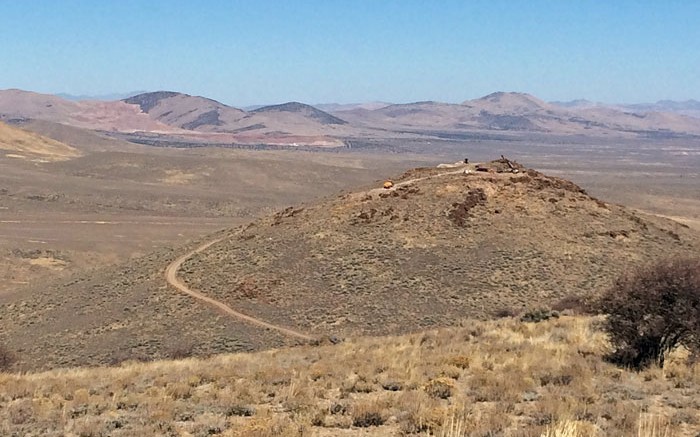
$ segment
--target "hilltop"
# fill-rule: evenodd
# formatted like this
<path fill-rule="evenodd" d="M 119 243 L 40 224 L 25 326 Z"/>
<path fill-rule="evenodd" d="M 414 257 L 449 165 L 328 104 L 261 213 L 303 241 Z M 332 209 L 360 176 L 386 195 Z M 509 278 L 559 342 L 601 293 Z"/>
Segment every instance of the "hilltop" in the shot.
<path fill-rule="evenodd" d="M 223 104 L 211 99 L 174 92 L 162 91 L 158 92 L 145 93 L 123 99 L 125 103 L 139 106 L 140 110 L 154 119 L 167 125 L 186 130 L 209 131 L 226 130 L 226 126 L 239 120 L 247 114 L 243 111 Z"/>
<path fill-rule="evenodd" d="M 547 305 L 569 295 L 589 296 L 606 287 L 614 277 L 633 265 L 676 252 L 692 253 L 700 247 L 698 236 L 684 226 L 671 221 L 641 215 L 622 206 L 605 203 L 588 195 L 584 190 L 569 181 L 526 169 L 516 173 L 474 172 L 475 166 L 465 166 L 454 169 L 418 169 L 397 177 L 395 189 L 362 191 L 312 205 L 294 207 L 253 223 L 239 231 L 231 231 L 224 240 L 184 262 L 181 275 L 190 287 L 264 319 L 316 333 L 363 334 L 402 333 L 426 327 L 452 325 L 464 317 L 488 319 L 502 312 L 518 312 L 537 305 Z"/>
<path fill-rule="evenodd" d="M 272 113 L 276 112 L 283 113 L 296 113 L 309 118 L 315 120 L 324 125 L 339 125 L 348 124 L 343 120 L 311 106 L 297 102 L 289 102 L 282 104 L 262 107 L 254 110 L 253 113 Z"/>
<path fill-rule="evenodd" d="M 397 334 L 452 325 L 465 318 L 484 319 L 551 304 L 571 294 L 589 296 L 606 287 L 621 272 L 634 265 L 674 253 L 696 253 L 700 245 L 697 233 L 676 222 L 643 214 L 596 199 L 571 182 L 520 167 L 518 173 L 480 171 L 473 165 L 412 170 L 395 179 L 394 189 L 367 187 L 311 204 L 294 206 L 235 229 L 228 229 L 176 249 L 162 249 L 120 265 L 77 275 L 68 282 L 39 286 L 0 307 L 0 321 L 16 321 L 6 325 L 5 340 L 13 350 L 21 349 L 22 366 L 33 369 L 115 362 L 131 357 L 166 357 L 177 344 L 189 344 L 195 354 L 265 349 L 299 342 L 276 331 L 267 330 L 222 313 L 168 286 L 162 272 L 171 262 L 206 243 L 207 247 L 186 259 L 176 274 L 190 287 L 245 314 L 313 336 L 332 336 Z M 483 168 L 501 170 L 509 168 L 502 162 L 493 162 Z"/>

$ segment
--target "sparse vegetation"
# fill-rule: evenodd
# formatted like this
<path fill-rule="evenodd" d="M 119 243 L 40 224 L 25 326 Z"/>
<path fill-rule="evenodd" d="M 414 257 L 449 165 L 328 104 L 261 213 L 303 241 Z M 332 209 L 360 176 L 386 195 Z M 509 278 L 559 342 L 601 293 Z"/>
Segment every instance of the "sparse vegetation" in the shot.
<path fill-rule="evenodd" d="M 678 346 L 683 346 L 694 354 L 700 353 L 700 259 L 673 259 L 637 269 L 619 278 L 611 288 L 602 296 L 598 305 L 602 313 L 608 315 L 604 324 L 615 349 L 610 357 L 614 362 L 637 369 L 644 368 L 654 364 L 663 367 L 668 354 Z"/>
<path fill-rule="evenodd" d="M 693 436 L 700 432 L 700 404 L 696 395 L 700 387 L 700 364 L 689 364 L 683 354 L 671 354 L 663 371 L 656 366 L 639 372 L 625 370 L 603 360 L 610 349 L 605 333 L 596 328 L 601 319 L 565 316 L 534 324 L 511 318 L 487 322 L 467 321 L 463 327 L 436 330 L 398 337 L 356 338 L 337 345 L 306 346 L 249 354 L 220 355 L 209 358 L 142 363 L 128 362 L 117 367 L 61 370 L 34 374 L 0 374 L 0 435 L 86 435 L 119 437 L 141 435 L 301 436 L 371 435 L 549 437 L 632 437 Z"/>
<path fill-rule="evenodd" d="M 461 227 L 465 226 L 467 219 L 472 216 L 471 210 L 476 206 L 485 205 L 487 200 L 487 196 L 483 188 L 476 188 L 474 189 L 469 189 L 466 194 L 464 200 L 461 202 L 456 202 L 452 204 L 452 209 L 449 213 L 448 216 L 454 224 Z"/>
<path fill-rule="evenodd" d="M 57 134 L 53 141 L 0 123 L 0 211 L 4 229 L 0 249 L 0 435 L 15 436 L 334 436 L 347 435 L 473 437 L 700 437 L 700 260 L 673 260 L 622 276 L 595 307 L 605 315 L 591 315 L 588 300 L 628 268 L 670 253 L 697 255 L 700 245 L 697 190 L 697 126 L 676 120 L 674 130 L 642 131 L 659 117 L 603 110 L 594 120 L 520 94 L 498 93 L 457 106 L 428 102 L 346 112 L 347 122 L 303 104 L 292 103 L 246 112 L 197 97 L 163 92 L 128 98 L 146 113 L 122 103 L 73 103 L 7 90 L 21 100 L 7 102 L 6 120 Z M 163 282 L 163 267 L 188 252 L 179 274 L 193 288 L 252 317 L 235 319 L 172 289 Z M 433 160 L 467 152 L 473 159 L 502 148 L 576 182 L 527 169 L 504 158 L 482 165 L 435 167 Z M 254 317 L 309 334 L 310 341 L 297 346 L 279 332 L 249 323 Z M 303 207 L 291 206 L 272 216 L 270 211 L 375 180 L 374 185 Z M 433 167 L 409 170 L 389 190 L 376 183 L 395 170 L 420 163 Z M 25 111 L 57 121 L 100 129 L 100 135 L 20 115 Z M 653 217 L 590 197 L 583 187 L 603 196 L 663 217 Z M 102 134 L 171 149 L 144 147 L 103 138 Z M 318 146 L 348 147 L 331 153 L 306 153 Z M 260 155 L 227 148 L 244 146 L 267 151 Z M 263 141 L 294 146 L 288 154 Z M 224 227 L 213 240 L 203 235 Z M 241 229 L 232 226 L 263 216 Z M 202 130 L 184 135 L 180 128 Z M 596 132 L 592 142 L 583 129 Z"/>

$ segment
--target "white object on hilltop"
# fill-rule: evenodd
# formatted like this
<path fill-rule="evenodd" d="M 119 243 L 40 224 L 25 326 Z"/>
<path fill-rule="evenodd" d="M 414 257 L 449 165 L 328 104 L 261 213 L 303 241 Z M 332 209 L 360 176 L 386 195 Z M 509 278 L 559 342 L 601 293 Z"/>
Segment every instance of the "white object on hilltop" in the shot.
<path fill-rule="evenodd" d="M 452 164 L 445 163 L 437 165 L 437 168 L 455 168 L 462 167 L 466 165 L 463 161 L 459 161 Z"/>

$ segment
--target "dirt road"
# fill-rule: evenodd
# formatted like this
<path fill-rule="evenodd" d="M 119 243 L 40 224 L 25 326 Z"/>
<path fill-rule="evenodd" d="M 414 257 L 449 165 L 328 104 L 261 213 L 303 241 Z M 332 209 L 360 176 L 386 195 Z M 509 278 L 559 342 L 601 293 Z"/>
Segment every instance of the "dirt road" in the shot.
<path fill-rule="evenodd" d="M 287 336 L 296 338 L 307 341 L 312 341 L 316 339 L 309 335 L 287 328 L 269 323 L 257 318 L 247 315 L 235 310 L 224 303 L 215 299 L 208 297 L 201 293 L 191 289 L 183 282 L 178 277 L 178 272 L 182 264 L 193 255 L 200 253 L 212 246 L 224 240 L 224 237 L 212 240 L 201 245 L 195 249 L 179 257 L 169 264 L 165 271 L 165 278 L 168 283 L 179 291 L 191 296 L 213 306 L 228 315 L 233 317 L 263 328 L 277 331 Z M 390 191 L 403 186 L 423 180 L 455 174 L 464 173 L 464 168 L 457 170 L 409 180 L 397 183 L 390 189 L 378 188 L 362 193 L 355 193 L 365 195 L 374 195 L 384 191 Z"/>
<path fill-rule="evenodd" d="M 165 271 L 165 277 L 167 282 L 178 290 L 217 308 L 225 314 L 263 328 L 277 331 L 287 336 L 296 338 L 307 341 L 313 341 L 314 337 L 299 332 L 294 330 L 275 325 L 237 311 L 222 302 L 206 296 L 199 292 L 192 290 L 178 278 L 177 273 L 182 264 L 190 257 L 205 250 L 215 244 L 223 240 L 223 238 L 219 238 L 203 244 L 191 251 L 179 257 L 170 264 L 168 266 Z"/>
<path fill-rule="evenodd" d="M 446 172 L 428 176 L 417 178 L 395 183 L 392 187 L 388 189 L 382 187 L 373 189 L 366 192 L 360 193 L 356 193 L 356 195 L 375 195 L 383 192 L 396 190 L 398 188 L 409 185 L 413 183 L 429 179 L 442 177 L 444 176 L 464 173 L 466 166 L 457 170 Z"/>

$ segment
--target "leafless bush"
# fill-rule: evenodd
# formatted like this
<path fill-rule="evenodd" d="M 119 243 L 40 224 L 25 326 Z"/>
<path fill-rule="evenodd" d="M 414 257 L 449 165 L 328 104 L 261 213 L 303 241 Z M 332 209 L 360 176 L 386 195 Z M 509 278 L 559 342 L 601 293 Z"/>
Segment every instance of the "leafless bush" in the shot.
<path fill-rule="evenodd" d="M 177 360 L 192 357 L 194 353 L 194 345 L 188 342 L 184 342 L 171 345 L 166 352 L 166 356 L 171 359 Z"/>
<path fill-rule="evenodd" d="M 654 363 L 663 366 L 666 355 L 677 346 L 684 346 L 692 352 L 700 352 L 700 259 L 674 259 L 638 269 L 618 279 L 615 283 L 601 298 L 597 304 L 599 311 L 607 316 L 604 326 L 615 349 L 609 358 L 614 362 L 637 369 L 642 369 Z"/>

